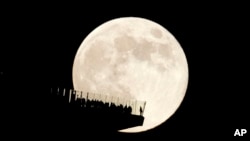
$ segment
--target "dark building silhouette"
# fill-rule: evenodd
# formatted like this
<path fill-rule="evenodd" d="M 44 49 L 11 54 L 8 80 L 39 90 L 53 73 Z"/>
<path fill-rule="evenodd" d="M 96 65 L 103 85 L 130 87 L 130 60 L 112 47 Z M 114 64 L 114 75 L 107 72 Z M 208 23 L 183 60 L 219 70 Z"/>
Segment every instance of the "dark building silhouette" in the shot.
<path fill-rule="evenodd" d="M 144 125 L 143 124 L 144 119 L 143 114 L 146 102 L 142 101 L 131 100 L 123 101 L 123 103 L 119 103 L 119 98 L 114 98 L 113 96 L 112 101 L 106 100 L 108 96 L 90 93 L 85 93 L 78 91 L 70 89 L 51 88 L 51 98 L 52 96 L 51 102 L 57 115 L 66 116 L 70 116 L 69 120 L 74 123 L 80 121 L 89 123 L 84 125 L 86 129 L 87 128 L 92 128 L 102 130 L 100 129 L 111 130 L 118 130 L 125 129 L 131 127 Z"/>

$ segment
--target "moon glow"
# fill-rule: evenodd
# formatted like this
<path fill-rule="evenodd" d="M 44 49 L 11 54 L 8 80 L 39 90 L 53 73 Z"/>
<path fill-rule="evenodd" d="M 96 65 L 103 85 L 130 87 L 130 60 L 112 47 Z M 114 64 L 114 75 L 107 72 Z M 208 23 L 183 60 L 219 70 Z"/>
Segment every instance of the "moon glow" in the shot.
<path fill-rule="evenodd" d="M 133 17 L 125 17 L 111 20 L 102 24 L 92 31 L 82 42 L 75 56 L 73 67 L 73 81 L 74 89 L 113 96 L 122 97 L 130 99 L 131 98 L 139 100 L 146 101 L 146 107 L 143 115 L 145 119 L 143 125 L 122 130 L 120 132 L 140 132 L 155 128 L 156 127 L 166 121 L 179 107 L 185 95 L 188 82 L 188 67 L 186 57 L 183 50 L 178 42 L 170 32 L 160 25 L 152 21 L 143 18 Z"/>

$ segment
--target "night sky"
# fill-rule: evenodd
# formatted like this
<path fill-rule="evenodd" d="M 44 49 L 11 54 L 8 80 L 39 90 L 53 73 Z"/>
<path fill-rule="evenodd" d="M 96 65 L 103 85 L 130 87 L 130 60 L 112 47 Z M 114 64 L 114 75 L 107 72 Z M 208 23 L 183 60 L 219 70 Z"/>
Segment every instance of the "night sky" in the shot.
<path fill-rule="evenodd" d="M 18 133 L 21 129 L 28 134 L 22 134 L 21 137 L 28 137 L 32 134 L 43 137 L 54 135 L 59 138 L 61 134 L 49 130 L 51 124 L 49 119 L 50 114 L 46 109 L 46 96 L 43 95 L 52 87 L 58 86 L 68 88 L 73 88 L 72 79 L 72 69 L 74 58 L 78 48 L 85 37 L 94 29 L 101 24 L 114 18 L 130 16 L 146 18 L 153 21 L 157 22 L 171 32 L 180 43 L 186 55 L 189 68 L 189 80 L 187 92 L 181 105 L 174 115 L 166 122 L 154 129 L 147 132 L 136 134 L 104 133 L 87 133 L 88 129 L 83 128 L 80 136 L 90 136 L 96 134 L 104 134 L 107 138 L 111 137 L 127 139 L 133 138 L 136 139 L 156 138 L 167 139 L 170 137 L 191 137 L 204 136 L 215 137 L 219 136 L 226 137 L 233 137 L 235 129 L 247 128 L 250 133 L 247 100 L 246 96 L 248 92 L 244 90 L 247 86 L 247 76 L 249 76 L 247 69 L 247 54 L 245 50 L 248 46 L 247 38 L 245 35 L 250 28 L 246 28 L 246 15 L 247 11 L 243 8 L 238 12 L 233 11 L 228 7 L 215 6 L 208 8 L 201 6 L 200 7 L 181 9 L 177 7 L 170 10 L 167 5 L 165 8 L 155 8 L 154 12 L 145 7 L 140 9 L 121 8 L 113 9 L 108 9 L 113 12 L 105 12 L 105 8 L 96 13 L 91 13 L 99 10 L 89 11 L 85 9 L 88 5 L 80 7 L 71 7 L 66 4 L 62 7 L 57 5 L 51 6 L 46 5 L 42 6 L 36 5 L 32 7 L 24 8 L 7 8 L 1 12 L 1 39 L 0 59 L 1 95 L 2 122 L 8 124 L 1 127 L 6 133 Z M 46 132 L 42 128 L 43 122 L 46 123 Z M 75 135 L 71 129 L 70 135 Z"/>

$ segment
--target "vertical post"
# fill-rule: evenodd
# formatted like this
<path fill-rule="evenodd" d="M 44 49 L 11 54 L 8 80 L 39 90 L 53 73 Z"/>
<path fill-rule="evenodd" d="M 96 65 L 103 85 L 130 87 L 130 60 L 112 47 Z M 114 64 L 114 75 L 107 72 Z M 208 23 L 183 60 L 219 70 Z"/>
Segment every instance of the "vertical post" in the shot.
<path fill-rule="evenodd" d="M 66 89 L 64 87 L 63 92 L 63 96 L 65 96 L 65 93 Z"/>
<path fill-rule="evenodd" d="M 59 86 L 57 90 L 57 95 L 59 95 Z"/>
<path fill-rule="evenodd" d="M 144 114 L 145 106 L 146 106 L 146 102 L 144 102 L 143 110 L 142 115 Z"/>
<path fill-rule="evenodd" d="M 75 102 L 77 99 L 77 93 L 76 92 L 78 91 L 74 90 L 75 98 Z"/>
<path fill-rule="evenodd" d="M 119 106 L 119 97 L 117 97 L 117 105 L 115 106 Z"/>
<path fill-rule="evenodd" d="M 69 95 L 69 104 L 71 101 L 71 96 L 72 90 L 70 88 Z"/>
<path fill-rule="evenodd" d="M 138 115 L 137 106 L 137 101 L 135 101 L 135 114 Z"/>
<path fill-rule="evenodd" d="M 86 106 L 88 103 L 88 96 L 89 92 L 87 92 L 86 102 Z"/>

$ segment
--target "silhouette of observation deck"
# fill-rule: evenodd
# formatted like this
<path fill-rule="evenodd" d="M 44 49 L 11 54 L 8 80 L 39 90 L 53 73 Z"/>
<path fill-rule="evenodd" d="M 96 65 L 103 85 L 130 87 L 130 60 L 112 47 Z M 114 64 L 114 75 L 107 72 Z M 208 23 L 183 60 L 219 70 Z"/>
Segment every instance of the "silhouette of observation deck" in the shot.
<path fill-rule="evenodd" d="M 61 110 L 61 113 L 67 114 L 73 118 L 81 120 L 88 121 L 88 126 L 95 128 L 95 127 L 99 129 L 106 128 L 113 130 L 118 130 L 125 129 L 131 127 L 144 125 L 143 124 L 144 119 L 143 114 L 145 108 L 146 102 L 133 99 L 128 99 L 120 97 L 110 96 L 103 94 L 99 94 L 87 92 L 79 91 L 71 89 L 59 88 L 51 88 L 52 100 L 55 102 L 54 107 L 57 112 Z"/>

